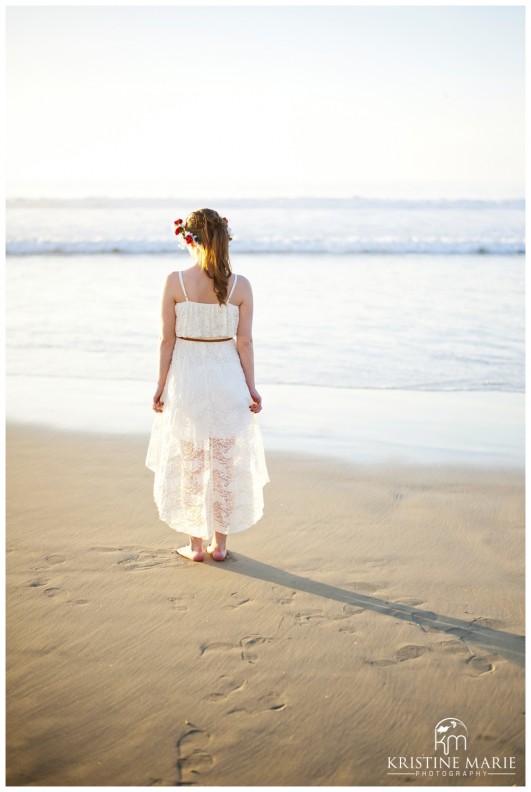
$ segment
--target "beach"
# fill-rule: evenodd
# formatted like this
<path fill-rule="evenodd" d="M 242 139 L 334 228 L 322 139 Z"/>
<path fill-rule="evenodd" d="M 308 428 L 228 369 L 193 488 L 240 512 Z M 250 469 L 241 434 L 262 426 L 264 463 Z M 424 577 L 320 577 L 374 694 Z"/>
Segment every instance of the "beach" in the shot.
<path fill-rule="evenodd" d="M 6 16 L 7 138 L 5 224 L 6 564 L 6 784 L 56 788 L 146 786 L 246 787 L 525 787 L 525 439 L 526 347 L 525 15 L 522 7 L 214 6 L 64 6 L 9 8 Z M 223 525 L 229 532 L 225 560 L 193 562 L 177 552 L 190 538 L 171 529 L 161 516 L 188 533 Z M 195 105 L 216 120 L 216 133 L 189 118 Z"/>
<path fill-rule="evenodd" d="M 81 6 L 9 7 L 6 17 L 7 137 L 5 226 L 6 546 L 6 778 L 8 786 L 81 787 L 503 787 L 525 786 L 525 439 L 526 347 L 525 14 L 520 6 L 409 7 L 351 6 Z M 227 558 L 194 562 L 176 552 L 190 537 L 172 530 L 161 515 L 187 532 L 228 526 Z M 221 120 L 215 131 L 189 117 L 194 106 Z M 234 284 L 230 309 L 223 304 L 227 278 Z M 166 366 L 173 321 L 178 341 Z M 250 399 L 263 408 L 249 421 Z M 162 391 L 165 416 L 153 414 Z"/>
<path fill-rule="evenodd" d="M 153 476 L 144 466 L 147 434 L 84 432 L 11 422 L 7 431 L 7 764 L 9 785 L 208 785 L 524 785 L 524 473 L 522 465 L 358 462 L 267 448 L 270 483 L 265 487 L 265 515 L 254 527 L 229 539 L 227 561 L 192 563 L 173 552 L 186 539 L 159 520 L 151 495 Z M 444 718 L 459 718 L 468 728 L 467 751 L 456 754 L 460 768 L 434 768 L 434 727 Z"/>
<path fill-rule="evenodd" d="M 188 540 L 159 519 L 153 497 L 153 472 L 145 467 L 157 371 L 161 288 L 168 273 L 191 266 L 187 254 L 173 250 L 167 227 L 179 202 L 16 203 L 8 208 L 6 396 L 7 428 L 7 768 L 9 785 L 399 786 L 524 785 L 524 430 L 525 422 L 523 205 L 341 202 L 336 206 L 305 200 L 294 204 L 234 202 L 225 212 L 238 231 L 231 267 L 253 284 L 256 385 L 263 401 L 260 423 L 270 479 L 264 490 L 265 514 L 255 526 L 229 539 L 227 561 L 190 562 L 173 551 Z M 437 739 L 460 728 L 468 741 L 447 756 Z M 330 228 L 325 238 L 314 230 L 323 217 Z"/>

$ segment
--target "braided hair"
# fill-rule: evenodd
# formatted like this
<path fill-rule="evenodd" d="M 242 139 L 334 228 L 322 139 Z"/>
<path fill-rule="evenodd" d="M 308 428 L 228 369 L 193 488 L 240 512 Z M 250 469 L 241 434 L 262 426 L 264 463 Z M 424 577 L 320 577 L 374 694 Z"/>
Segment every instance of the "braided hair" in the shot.
<path fill-rule="evenodd" d="M 225 304 L 228 292 L 228 280 L 232 273 L 229 256 L 229 245 L 230 237 L 226 218 L 222 218 L 215 210 L 206 208 L 193 211 L 186 219 L 186 229 L 193 233 L 202 249 L 200 262 L 203 269 L 214 282 L 214 291 L 220 305 Z"/>

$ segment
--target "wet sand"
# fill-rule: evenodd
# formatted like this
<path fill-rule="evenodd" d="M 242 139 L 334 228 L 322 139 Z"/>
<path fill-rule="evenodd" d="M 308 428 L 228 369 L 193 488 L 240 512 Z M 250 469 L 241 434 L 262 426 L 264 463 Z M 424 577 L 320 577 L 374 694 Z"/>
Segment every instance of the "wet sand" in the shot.
<path fill-rule="evenodd" d="M 187 561 L 172 551 L 186 539 L 159 520 L 152 497 L 153 474 L 144 465 L 148 436 L 81 434 L 10 424 L 7 433 L 7 768 L 10 785 L 297 785 L 524 785 L 524 471 L 435 465 L 351 465 L 331 459 L 269 451 L 267 458 L 271 482 L 265 487 L 265 517 L 251 529 L 228 539 L 229 556 L 224 563 Z M 441 757 L 434 749 L 434 727 L 444 718 L 459 718 L 468 728 L 467 751 L 459 756 L 461 773 L 467 757 L 484 769 L 474 776 L 420 775 L 423 768 L 396 770 L 397 757 Z M 494 756 L 511 775 L 491 775 Z"/>

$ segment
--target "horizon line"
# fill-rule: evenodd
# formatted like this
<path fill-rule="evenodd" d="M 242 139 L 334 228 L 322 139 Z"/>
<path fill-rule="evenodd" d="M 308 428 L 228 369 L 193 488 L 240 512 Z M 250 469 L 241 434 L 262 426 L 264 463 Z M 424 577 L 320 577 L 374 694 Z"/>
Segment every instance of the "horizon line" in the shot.
<path fill-rule="evenodd" d="M 490 197 L 466 196 L 433 196 L 389 195 L 326 195 L 302 194 L 292 195 L 251 196 L 247 195 L 231 196 L 212 196 L 212 200 L 216 201 L 237 202 L 261 202 L 326 201 L 360 201 L 383 202 L 393 201 L 404 202 L 482 202 L 486 203 L 499 202 L 525 202 L 526 198 L 525 194 L 521 195 Z M 10 195 L 5 197 L 6 204 L 20 202 L 73 202 L 94 201 L 135 202 L 175 202 L 204 200 L 204 196 L 140 195 L 116 195 L 96 194 L 74 195 Z"/>

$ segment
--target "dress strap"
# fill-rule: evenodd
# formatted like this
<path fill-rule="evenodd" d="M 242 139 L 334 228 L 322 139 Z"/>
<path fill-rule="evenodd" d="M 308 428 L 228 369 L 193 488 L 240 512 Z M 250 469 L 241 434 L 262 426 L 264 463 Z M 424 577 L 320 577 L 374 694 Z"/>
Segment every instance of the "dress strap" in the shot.
<path fill-rule="evenodd" d="M 183 272 L 179 271 L 179 276 L 182 289 L 185 296 L 186 301 L 188 301 L 188 298 L 186 290 L 184 286 L 183 277 L 182 278 L 182 273 Z"/>
<path fill-rule="evenodd" d="M 236 285 L 237 280 L 238 276 L 239 275 L 235 274 L 233 285 L 231 289 L 230 293 L 228 297 L 227 302 L 229 302 L 231 298 L 233 292 Z"/>

